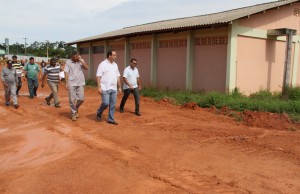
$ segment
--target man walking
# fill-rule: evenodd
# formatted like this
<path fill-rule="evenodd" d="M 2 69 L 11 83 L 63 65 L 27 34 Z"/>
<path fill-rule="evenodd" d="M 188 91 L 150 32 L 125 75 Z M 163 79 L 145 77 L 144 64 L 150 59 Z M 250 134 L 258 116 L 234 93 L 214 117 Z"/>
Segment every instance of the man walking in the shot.
<path fill-rule="evenodd" d="M 72 58 L 71 59 L 66 61 L 66 64 L 64 69 L 66 82 L 66 88 L 69 92 L 69 101 L 71 112 L 71 117 L 72 121 L 76 121 L 79 116 L 78 112 L 79 106 L 83 103 L 84 99 L 84 92 L 85 80 L 83 72 L 82 68 L 83 69 L 88 70 L 88 66 L 77 52 L 76 52 L 72 54 Z"/>
<path fill-rule="evenodd" d="M 22 85 L 22 78 L 23 68 L 22 64 L 17 61 L 17 56 L 15 55 L 13 56 L 12 57 L 13 62 L 12 66 L 15 70 L 16 69 L 18 79 L 18 83 L 16 93 L 17 97 L 19 94 L 19 90 L 21 89 Z"/>
<path fill-rule="evenodd" d="M 26 74 L 28 83 L 29 95 L 30 95 L 29 98 L 32 99 L 37 96 L 38 82 L 38 74 L 40 70 L 39 64 L 38 66 L 34 61 L 34 58 L 32 57 L 29 58 L 29 63 L 25 66 L 24 71 L 28 72 Z"/>
<path fill-rule="evenodd" d="M 13 67 L 12 69 L 13 61 L 9 60 L 8 62 L 7 60 L 7 67 L 4 67 L 2 70 L 1 77 L 3 84 L 5 92 L 5 96 L 6 106 L 10 106 L 10 98 L 12 98 L 14 106 L 17 109 L 19 107 L 16 93 L 17 88 L 16 86 L 18 82 L 18 79 L 16 70 Z"/>
<path fill-rule="evenodd" d="M 117 64 L 114 62 L 117 56 L 115 51 L 108 51 L 107 55 L 107 59 L 100 63 L 98 67 L 97 74 L 96 74 L 98 86 L 98 91 L 102 98 L 102 102 L 97 112 L 97 120 L 100 121 L 103 112 L 109 105 L 108 123 L 116 125 L 118 125 L 114 118 L 115 105 L 116 103 L 118 86 L 119 88 L 119 92 L 121 93 L 120 75 Z"/>
<path fill-rule="evenodd" d="M 56 63 L 56 61 L 53 57 L 50 61 L 50 65 L 45 66 L 44 68 L 44 72 L 42 76 L 42 82 L 41 86 L 43 89 L 44 85 L 45 78 L 47 75 L 47 81 L 50 88 L 52 92 L 49 96 L 45 98 L 47 105 L 50 105 L 50 102 L 53 97 L 54 99 L 54 105 L 56 108 L 60 108 L 60 104 L 58 100 L 58 85 L 60 81 L 60 77 L 59 76 L 61 69 L 61 67 L 59 63 Z"/>
<path fill-rule="evenodd" d="M 141 84 L 140 82 L 138 69 L 136 68 L 137 64 L 137 60 L 135 59 L 131 59 L 131 61 L 130 66 L 129 66 L 124 69 L 123 77 L 124 85 L 123 83 L 123 88 L 124 94 L 122 100 L 120 104 L 120 112 L 123 113 L 124 111 L 124 107 L 127 99 L 131 92 L 132 93 L 133 93 L 135 101 L 135 113 L 137 116 L 141 116 L 141 114 L 139 110 L 139 90 L 141 90 Z"/>

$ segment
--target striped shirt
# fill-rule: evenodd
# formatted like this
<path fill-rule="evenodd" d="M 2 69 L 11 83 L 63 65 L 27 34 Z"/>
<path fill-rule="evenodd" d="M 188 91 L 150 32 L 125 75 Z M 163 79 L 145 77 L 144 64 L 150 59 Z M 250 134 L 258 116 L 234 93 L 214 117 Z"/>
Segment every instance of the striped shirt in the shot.
<path fill-rule="evenodd" d="M 22 76 L 23 70 L 22 72 L 23 66 L 20 64 L 22 63 L 14 62 L 13 62 L 12 66 L 15 70 L 16 68 L 17 77 L 22 77 Z"/>
<path fill-rule="evenodd" d="M 49 81 L 58 83 L 60 81 L 59 74 L 61 70 L 61 68 L 60 64 L 56 64 L 55 67 L 54 67 L 49 64 L 49 65 L 46 66 L 44 70 L 44 75 L 47 75 L 47 80 Z"/>

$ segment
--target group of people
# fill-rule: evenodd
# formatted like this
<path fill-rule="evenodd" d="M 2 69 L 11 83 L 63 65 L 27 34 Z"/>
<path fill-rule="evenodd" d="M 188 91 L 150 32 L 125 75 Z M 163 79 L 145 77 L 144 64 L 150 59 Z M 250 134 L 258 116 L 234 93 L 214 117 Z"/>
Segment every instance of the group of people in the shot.
<path fill-rule="evenodd" d="M 104 111 L 109 106 L 108 123 L 118 125 L 118 123 L 114 118 L 117 96 L 118 93 L 124 93 L 120 105 L 120 112 L 123 113 L 125 104 L 130 94 L 133 93 L 135 101 L 135 113 L 137 116 L 141 116 L 140 109 L 139 92 L 142 88 L 136 59 L 131 59 L 129 66 L 125 68 L 123 75 L 123 87 L 121 87 L 121 82 L 119 69 L 115 61 L 117 56 L 116 51 L 111 50 L 107 52 L 107 58 L 99 64 L 96 74 L 98 89 L 98 93 L 101 95 L 102 101 L 96 115 L 97 120 L 100 121 Z M 37 96 L 38 80 L 38 73 L 41 71 L 39 65 L 35 63 L 33 57 L 29 58 L 29 63 L 23 67 L 22 64 L 17 62 L 17 57 L 13 55 L 12 60 L 7 60 L 7 66 L 2 69 L 1 76 L 5 91 L 6 106 L 10 106 L 10 99 L 11 97 L 15 108 L 19 108 L 18 99 L 17 100 L 18 93 L 22 86 L 22 74 L 24 73 L 28 82 L 29 96 L 30 100 Z M 66 83 L 66 88 L 68 91 L 71 116 L 72 121 L 76 121 L 79 117 L 79 108 L 84 101 L 84 92 L 85 80 L 83 70 L 88 70 L 88 65 L 77 52 L 74 52 L 69 60 L 66 61 L 64 71 L 65 75 L 64 76 Z M 51 90 L 51 94 L 47 97 L 45 99 L 47 105 L 51 105 L 51 100 L 54 99 L 54 105 L 57 109 L 61 107 L 58 98 L 58 88 L 60 81 L 60 74 L 62 70 L 61 66 L 53 57 L 48 65 L 44 63 L 42 67 L 41 87 L 43 88 L 45 84 L 45 79 L 47 76 L 47 82 Z"/>
<path fill-rule="evenodd" d="M 7 61 L 7 66 L 2 69 L 1 78 L 3 83 L 5 94 L 5 104 L 6 106 L 10 106 L 10 98 L 12 98 L 13 102 L 13 104 L 16 109 L 19 108 L 18 100 L 17 96 L 19 96 L 19 92 L 22 86 L 22 77 L 24 74 L 24 70 L 26 73 L 25 77 L 27 78 L 29 91 L 31 99 L 37 96 L 36 92 L 38 87 L 38 77 L 37 77 L 39 70 L 39 66 L 34 62 L 34 58 L 32 57 L 29 58 L 29 63 L 25 64 L 24 64 L 23 60 L 20 64 L 17 60 L 17 56 L 13 56 L 12 59 Z"/>

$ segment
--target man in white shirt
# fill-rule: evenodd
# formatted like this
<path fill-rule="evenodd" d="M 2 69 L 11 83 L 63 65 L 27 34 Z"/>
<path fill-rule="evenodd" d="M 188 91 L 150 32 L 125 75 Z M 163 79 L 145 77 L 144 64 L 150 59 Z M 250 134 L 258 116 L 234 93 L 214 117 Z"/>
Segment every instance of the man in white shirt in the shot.
<path fill-rule="evenodd" d="M 124 85 L 123 83 L 123 88 L 124 94 L 122 100 L 120 104 L 120 112 L 122 113 L 124 112 L 124 108 L 126 101 L 130 94 L 131 93 L 133 93 L 135 101 L 135 113 L 137 116 L 141 116 L 141 114 L 139 110 L 139 92 L 141 89 L 141 84 L 140 82 L 138 69 L 136 68 L 137 64 L 137 60 L 135 59 L 131 59 L 131 63 L 130 66 L 129 66 L 124 69 L 123 77 Z"/>
<path fill-rule="evenodd" d="M 102 102 L 97 112 L 97 120 L 100 121 L 103 112 L 109 105 L 108 123 L 116 125 L 118 125 L 114 118 L 115 105 L 116 103 L 118 86 L 120 94 L 122 91 L 120 81 L 120 75 L 117 64 L 114 62 L 117 56 L 115 51 L 108 51 L 107 55 L 107 59 L 106 59 L 102 62 L 99 64 L 96 76 L 97 77 L 98 89 L 99 94 L 102 96 Z"/>

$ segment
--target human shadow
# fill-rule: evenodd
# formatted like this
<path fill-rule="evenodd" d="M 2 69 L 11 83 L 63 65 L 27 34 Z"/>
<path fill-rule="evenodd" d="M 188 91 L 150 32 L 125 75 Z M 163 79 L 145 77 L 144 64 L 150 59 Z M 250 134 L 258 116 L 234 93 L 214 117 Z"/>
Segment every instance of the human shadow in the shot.
<path fill-rule="evenodd" d="M 70 119 L 71 117 L 69 110 L 68 112 L 59 112 L 59 115 L 62 117 Z"/>

